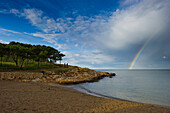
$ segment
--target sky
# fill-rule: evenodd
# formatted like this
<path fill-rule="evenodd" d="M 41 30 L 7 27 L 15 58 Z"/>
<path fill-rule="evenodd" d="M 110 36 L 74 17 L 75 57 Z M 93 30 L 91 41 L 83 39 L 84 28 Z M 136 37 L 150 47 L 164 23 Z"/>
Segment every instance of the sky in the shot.
<path fill-rule="evenodd" d="M 43 45 L 51 46 L 57 49 L 66 55 L 63 59 L 62 63 L 66 63 L 83 67 L 93 68 L 125 69 L 170 69 L 170 0 L 0 0 L 0 43 L 7 43 L 14 41 L 38 45 L 38 44 Z"/>

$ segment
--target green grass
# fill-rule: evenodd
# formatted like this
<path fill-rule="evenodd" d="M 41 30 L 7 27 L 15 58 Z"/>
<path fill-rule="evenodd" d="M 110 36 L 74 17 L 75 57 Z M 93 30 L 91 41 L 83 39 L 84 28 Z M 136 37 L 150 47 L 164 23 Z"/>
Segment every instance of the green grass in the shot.
<path fill-rule="evenodd" d="M 39 68 L 38 66 L 38 62 L 32 62 L 26 63 L 24 64 L 22 70 L 19 66 L 18 68 L 14 62 L 3 62 L 1 66 L 0 64 L 0 69 L 1 73 L 3 71 L 13 71 L 28 72 L 40 72 L 44 71 L 48 73 L 49 72 L 59 73 L 63 73 L 73 69 L 78 68 L 77 66 L 69 66 L 69 68 L 66 68 L 62 65 L 64 64 L 53 64 L 41 62 L 39 64 Z"/>
<path fill-rule="evenodd" d="M 53 71 L 56 73 L 63 73 L 68 71 L 74 68 L 58 68 Z"/>
<path fill-rule="evenodd" d="M 62 66 L 60 66 L 48 63 L 39 63 L 39 67 L 38 65 L 38 62 L 28 63 L 29 64 L 24 64 L 22 70 L 19 66 L 18 68 L 14 62 L 3 62 L 1 66 L 0 64 L 0 71 L 8 71 L 23 70 L 31 70 L 44 69 L 57 68 Z"/>

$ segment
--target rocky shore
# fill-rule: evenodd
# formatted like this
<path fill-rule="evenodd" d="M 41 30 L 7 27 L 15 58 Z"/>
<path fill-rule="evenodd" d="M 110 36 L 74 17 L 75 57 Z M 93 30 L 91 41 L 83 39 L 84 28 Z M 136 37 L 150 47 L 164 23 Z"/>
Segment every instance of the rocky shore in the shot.
<path fill-rule="evenodd" d="M 105 77 L 110 77 L 115 76 L 115 73 L 110 73 L 98 71 L 93 70 L 86 68 L 76 68 L 74 69 L 70 69 L 69 71 L 63 72 L 46 71 L 38 72 L 5 72 L 0 72 L 0 80 L 20 81 L 27 82 L 31 81 L 34 82 L 54 82 L 60 84 L 75 84 L 87 82 L 94 82 Z"/>

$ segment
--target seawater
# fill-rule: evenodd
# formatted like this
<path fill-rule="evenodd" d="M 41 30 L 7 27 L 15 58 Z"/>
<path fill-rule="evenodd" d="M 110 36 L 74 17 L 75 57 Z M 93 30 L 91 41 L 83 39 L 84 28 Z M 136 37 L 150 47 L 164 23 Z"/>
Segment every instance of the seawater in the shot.
<path fill-rule="evenodd" d="M 95 94 L 101 95 L 105 97 L 116 98 L 132 101 L 136 102 L 152 104 L 167 106 L 170 106 L 170 70 L 124 70 L 104 69 L 102 70 L 96 70 L 99 71 L 112 72 L 117 74 L 112 78 L 105 78 L 99 81 L 100 82 L 86 83 L 80 84 L 75 87 L 78 87 L 82 89 L 82 90 L 86 90 L 86 92 L 92 92 Z"/>

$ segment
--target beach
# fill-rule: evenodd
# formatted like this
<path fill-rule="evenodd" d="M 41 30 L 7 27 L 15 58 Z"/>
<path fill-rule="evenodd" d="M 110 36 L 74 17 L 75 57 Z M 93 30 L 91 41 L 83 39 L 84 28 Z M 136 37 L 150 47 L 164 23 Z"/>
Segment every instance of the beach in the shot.
<path fill-rule="evenodd" d="M 142 113 L 170 113 L 170 108 L 168 107 L 153 105 L 138 103 L 125 101 L 109 99 L 104 98 L 100 97 L 96 97 L 91 95 L 83 94 L 85 93 L 78 92 L 72 89 L 64 87 L 60 85 L 55 85 L 50 83 L 36 82 L 28 82 L 10 81 L 6 81 L 0 80 L 0 112 L 3 113 L 7 112 L 10 113 L 16 113 L 20 112 L 27 113 L 49 113 L 47 112 L 54 113 L 73 113 L 86 112 L 107 113 L 109 112 L 114 113 L 137 113 L 135 112 Z"/>

